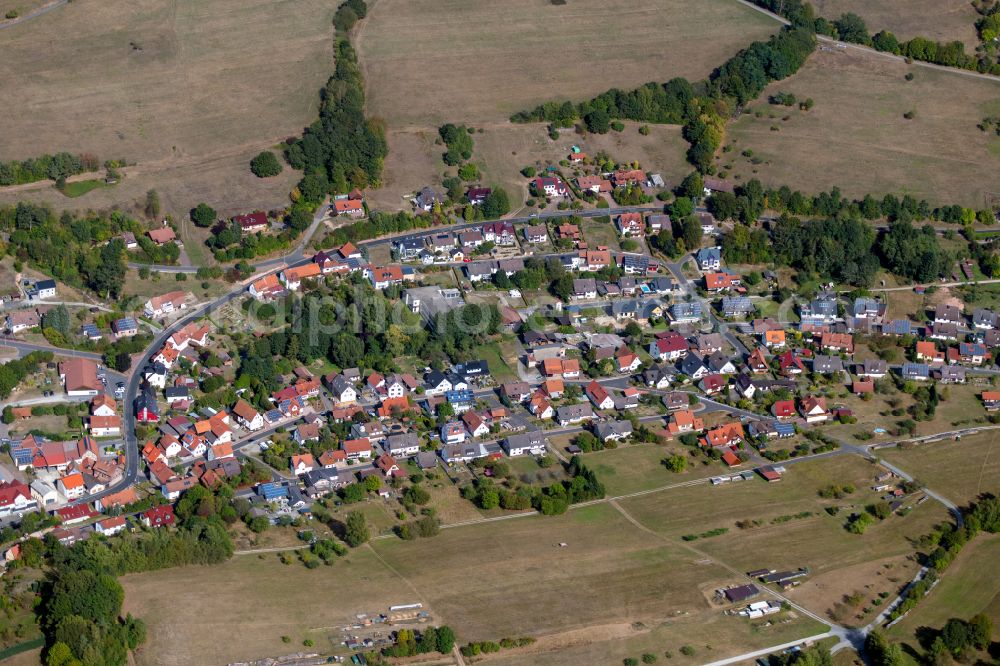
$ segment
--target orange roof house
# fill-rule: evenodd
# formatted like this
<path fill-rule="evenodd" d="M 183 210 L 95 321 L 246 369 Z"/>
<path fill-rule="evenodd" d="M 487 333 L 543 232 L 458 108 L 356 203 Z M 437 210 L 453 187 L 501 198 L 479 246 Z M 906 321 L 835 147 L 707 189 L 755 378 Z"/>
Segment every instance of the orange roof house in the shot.
<path fill-rule="evenodd" d="M 786 335 L 784 330 L 768 330 L 764 332 L 764 342 L 769 347 L 783 347 L 786 343 Z"/>
<path fill-rule="evenodd" d="M 743 425 L 739 422 L 733 422 L 716 427 L 706 433 L 705 442 L 708 446 L 716 447 L 731 446 L 743 440 L 744 436 L 744 432 Z"/>
<path fill-rule="evenodd" d="M 364 209 L 360 200 L 344 199 L 346 200 L 338 200 L 334 201 L 334 208 L 337 215 L 345 214 L 355 216 L 364 214 Z"/>
<path fill-rule="evenodd" d="M 853 338 L 850 334 L 844 333 L 834 333 L 823 333 L 821 337 L 821 348 L 845 352 L 851 354 L 854 352 L 854 343 Z"/>
<path fill-rule="evenodd" d="M 169 226 L 165 226 L 160 228 L 147 231 L 147 234 L 151 240 L 158 245 L 162 245 L 175 240 L 176 239 L 176 235 L 173 229 Z"/>
<path fill-rule="evenodd" d="M 563 379 L 550 379 L 545 381 L 544 381 L 541 387 L 545 394 L 551 398 L 559 398 L 565 391 Z"/>
<path fill-rule="evenodd" d="M 406 411 L 410 408 L 409 397 L 404 395 L 396 398 L 385 398 L 376 412 L 380 418 L 388 418 L 392 417 L 395 411 Z"/>
<path fill-rule="evenodd" d="M 667 426 L 667 432 L 672 435 L 688 432 L 699 431 L 704 429 L 704 424 L 703 420 L 695 415 L 694 412 L 685 409 L 673 413 L 670 421 Z"/>
<path fill-rule="evenodd" d="M 944 353 L 938 350 L 934 342 L 930 341 L 918 341 L 916 344 L 916 356 L 917 360 L 929 363 L 943 363 L 945 358 Z"/>

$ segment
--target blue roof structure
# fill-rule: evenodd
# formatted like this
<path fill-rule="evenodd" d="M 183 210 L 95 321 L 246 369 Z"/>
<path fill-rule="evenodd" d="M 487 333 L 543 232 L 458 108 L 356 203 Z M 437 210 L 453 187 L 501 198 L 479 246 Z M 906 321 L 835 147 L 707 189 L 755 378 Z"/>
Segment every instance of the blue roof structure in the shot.
<path fill-rule="evenodd" d="M 258 486 L 257 491 L 260 496 L 267 500 L 271 500 L 288 496 L 288 489 L 285 487 L 277 483 L 263 483 Z"/>

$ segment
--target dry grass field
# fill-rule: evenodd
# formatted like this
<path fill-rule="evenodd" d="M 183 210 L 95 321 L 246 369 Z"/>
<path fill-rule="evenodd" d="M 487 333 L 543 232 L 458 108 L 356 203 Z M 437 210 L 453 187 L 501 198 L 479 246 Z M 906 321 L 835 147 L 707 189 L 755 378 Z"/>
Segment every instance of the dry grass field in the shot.
<path fill-rule="evenodd" d="M 649 135 L 644 136 L 638 133 L 639 123 L 627 123 L 624 132 L 610 132 L 604 135 L 577 135 L 566 129 L 555 142 L 549 138 L 544 124 L 517 125 L 501 122 L 485 126 L 473 136 L 475 145 L 471 161 L 479 165 L 484 183 L 503 186 L 511 196 L 514 209 L 528 198 L 527 181 L 519 172 L 525 166 L 557 164 L 569 154 L 572 145 L 576 145 L 592 156 L 603 150 L 614 159 L 624 162 L 638 161 L 644 169 L 661 173 L 668 186 L 677 185 L 691 169 L 685 158 L 686 145 L 677 126 L 651 125 Z M 426 184 L 439 186 L 447 169 L 441 159 L 445 146 L 434 144 L 438 137 L 436 128 L 400 130 L 390 129 L 388 133 L 389 154 L 386 159 L 382 188 L 369 194 L 369 203 L 382 210 L 409 209 L 409 196 Z M 565 172 L 568 178 L 573 170 L 567 168 Z M 472 123 L 478 129 L 481 125 Z"/>
<path fill-rule="evenodd" d="M 886 562 L 904 571 L 903 560 L 914 552 L 911 540 L 929 531 L 932 525 L 947 518 L 946 509 L 928 500 L 904 517 L 895 515 L 871 527 L 863 536 L 849 534 L 843 526 L 848 516 L 879 498 L 870 489 L 877 468 L 855 456 L 840 456 L 788 465 L 785 479 L 773 485 L 758 480 L 722 486 L 698 485 L 621 501 L 622 506 L 641 524 L 671 539 L 717 528 L 729 528 L 726 534 L 691 542 L 692 547 L 744 571 L 767 567 L 779 570 L 810 567 L 811 575 L 788 595 L 818 614 L 834 611 L 844 595 L 868 585 L 892 588 L 894 583 L 867 564 Z M 843 500 L 820 499 L 818 491 L 832 483 L 854 485 L 857 491 Z M 737 528 L 736 521 L 758 520 L 762 525 L 748 529 Z M 824 509 L 829 506 L 840 506 L 839 514 L 830 517 Z M 782 519 L 809 511 L 811 516 Z M 892 574 L 902 582 L 906 575 Z"/>
<path fill-rule="evenodd" d="M 703 663 L 706 652 L 718 658 L 822 631 L 820 624 L 790 615 L 769 628 L 740 618 L 723 617 L 709 602 L 713 589 L 732 580 L 731 574 L 636 527 L 610 505 L 597 505 L 571 511 L 562 517 L 529 517 L 445 530 L 434 539 L 405 542 L 394 539 L 378 540 L 327 567 L 309 571 L 298 563 L 283 566 L 273 553 L 262 556 L 244 555 L 217 567 L 190 567 L 123 577 L 127 610 L 147 619 L 150 640 L 137 657 L 137 664 L 217 663 L 292 652 L 307 637 L 323 652 L 334 648 L 341 627 L 358 612 L 383 611 L 387 605 L 421 601 L 439 621 L 454 626 L 461 642 L 526 634 L 541 638 L 535 649 L 546 654 L 545 663 L 571 663 L 565 657 L 597 650 L 617 662 L 639 647 L 661 653 L 669 649 L 685 664 Z M 699 650 L 692 659 L 679 656 L 678 647 L 689 642 Z M 540 663 L 534 655 L 510 655 L 511 663 Z M 191 613 L 193 590 L 197 590 L 198 613 Z M 282 644 L 281 635 L 291 636 L 292 644 Z M 226 630 L 239 625 L 239 633 Z"/>
<path fill-rule="evenodd" d="M 377 0 L 356 41 L 365 71 L 370 112 L 386 119 L 390 127 L 435 127 L 448 121 L 478 124 L 506 119 L 512 113 L 555 98 L 584 99 L 614 87 L 625 88 L 679 76 L 698 80 L 754 39 L 764 39 L 780 27 L 772 19 L 730 0 L 706 0 L 694 4 L 678 0 L 658 0 L 640 5 L 622 0 L 571 0 L 560 7 L 547 0 L 508 0 L 500 4 L 483 0 Z"/>
<path fill-rule="evenodd" d="M 967 52 L 972 52 L 979 40 L 974 25 L 979 15 L 967 0 L 882 0 L 875 2 L 868 0 L 814 0 L 813 5 L 817 14 L 834 20 L 844 13 L 853 12 L 865 19 L 870 35 L 882 30 L 892 31 L 901 41 L 920 36 L 939 41 L 961 40 L 965 45 Z"/>
<path fill-rule="evenodd" d="M 66 206 L 99 208 L 140 198 L 149 187 L 159 189 L 168 209 L 177 199 L 180 211 L 201 199 L 220 207 L 283 203 L 294 175 L 259 181 L 248 172 L 248 160 L 253 154 L 302 129 L 318 113 L 318 93 L 332 69 L 331 22 L 334 6 L 319 0 L 169 2 L 76 0 L 43 16 L 4 31 L 4 58 L 0 66 L 0 88 L 16 92 L 16 112 L 0 114 L 0 158 L 27 158 L 43 152 L 90 152 L 102 158 L 122 158 L 137 164 L 118 187 L 94 191 L 78 199 L 57 200 L 64 195 L 43 189 L 36 196 Z"/>
<path fill-rule="evenodd" d="M 734 151 L 723 155 L 722 164 L 732 164 L 731 172 L 741 179 L 756 177 L 768 185 L 787 185 L 811 193 L 839 186 L 849 197 L 890 192 L 907 193 L 934 202 L 983 207 L 985 193 L 999 191 L 993 174 L 1000 165 L 1000 137 L 986 135 L 976 127 L 983 117 L 1000 112 L 1000 81 L 977 79 L 950 72 L 909 65 L 871 53 L 828 48 L 817 51 L 796 75 L 769 87 L 748 113 L 730 125 L 729 139 Z M 816 101 L 810 112 L 768 105 L 765 97 L 779 90 Z M 764 160 L 758 166 L 740 154 L 747 149 L 753 150 L 753 160 Z M 905 119 L 903 115 L 914 110 L 914 119 Z M 915 74 L 912 82 L 904 79 L 908 72 Z M 756 119 L 755 110 L 764 114 Z"/>
<path fill-rule="evenodd" d="M 950 439 L 898 449 L 890 448 L 880 450 L 879 455 L 912 475 L 940 494 L 960 505 L 967 504 L 983 493 L 1000 494 L 1000 430 L 970 434 L 957 441 Z"/>
<path fill-rule="evenodd" d="M 661 464 L 664 458 L 678 453 L 686 456 L 693 451 L 672 440 L 668 445 L 638 444 L 584 454 L 583 459 L 587 465 L 597 473 L 609 496 L 617 496 L 689 481 L 721 473 L 723 469 L 718 463 L 711 463 L 706 457 L 699 453 L 688 458 L 688 468 L 682 473 L 672 473 Z"/>
<path fill-rule="evenodd" d="M 993 639 L 1000 637 L 1000 579 L 988 573 L 994 566 L 1000 554 L 1000 537 L 993 535 L 981 535 L 964 547 L 960 554 L 944 573 L 938 586 L 902 620 L 890 630 L 890 637 L 904 641 L 919 649 L 914 633 L 921 627 L 941 628 L 949 619 L 955 617 L 966 619 L 979 612 L 985 612 L 994 624 Z"/>

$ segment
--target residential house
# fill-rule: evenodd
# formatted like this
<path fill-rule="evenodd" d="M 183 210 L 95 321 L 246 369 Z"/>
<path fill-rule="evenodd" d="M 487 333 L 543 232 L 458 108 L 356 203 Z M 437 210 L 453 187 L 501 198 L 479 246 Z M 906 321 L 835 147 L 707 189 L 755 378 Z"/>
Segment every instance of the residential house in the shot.
<path fill-rule="evenodd" d="M 938 350 L 934 342 L 928 341 L 917 341 L 915 354 L 917 361 L 932 364 L 942 364 L 946 361 L 944 352 Z"/>
<path fill-rule="evenodd" d="M 293 433 L 293 440 L 300 446 L 304 446 L 309 443 L 319 441 L 320 437 L 319 425 L 315 423 L 306 423 L 297 426 Z"/>
<path fill-rule="evenodd" d="M 583 191 L 590 191 L 596 194 L 608 194 L 612 192 L 613 188 L 610 181 L 598 175 L 579 176 L 576 180 L 577 186 Z"/>
<path fill-rule="evenodd" d="M 995 411 L 1000 410 L 1000 391 L 983 391 L 981 394 L 981 398 L 983 402 L 984 406 L 987 411 Z"/>
<path fill-rule="evenodd" d="M 309 279 L 315 279 L 321 276 L 321 268 L 315 263 L 310 262 L 303 265 L 286 269 L 278 275 L 281 281 L 289 291 L 296 291 L 300 288 L 303 281 Z"/>
<path fill-rule="evenodd" d="M 372 448 L 370 440 L 365 438 L 346 440 L 341 443 L 341 448 L 344 452 L 348 460 L 357 460 L 370 459 L 372 455 Z"/>
<path fill-rule="evenodd" d="M 930 377 L 928 364 L 923 363 L 904 363 L 901 370 L 902 377 L 906 380 L 921 381 L 927 381 Z"/>
<path fill-rule="evenodd" d="M 758 389 L 751 376 L 745 373 L 740 373 L 734 381 L 734 388 L 741 397 L 747 399 L 752 399 Z"/>
<path fill-rule="evenodd" d="M 696 259 L 699 267 L 702 271 L 718 271 L 721 266 L 721 249 L 718 247 L 711 247 L 709 248 L 703 248 L 698 251 L 696 255 Z"/>
<path fill-rule="evenodd" d="M 778 400 L 772 406 L 772 413 L 775 418 L 786 420 L 794 417 L 796 413 L 794 400 Z"/>
<path fill-rule="evenodd" d="M 418 435 L 412 432 L 391 435 L 385 439 L 382 445 L 384 451 L 397 458 L 406 458 L 419 454 L 420 443 Z"/>
<path fill-rule="evenodd" d="M 569 196 L 569 189 L 561 179 L 557 177 L 542 176 L 535 178 L 532 182 L 532 189 L 538 196 L 553 197 L 565 197 Z"/>
<path fill-rule="evenodd" d="M 525 382 L 509 382 L 501 385 L 500 389 L 501 395 L 512 403 L 522 403 L 528 400 L 531 395 L 531 388 L 529 384 Z"/>
<path fill-rule="evenodd" d="M 440 435 L 441 441 L 445 444 L 457 444 L 465 442 L 467 431 L 463 423 L 457 421 L 453 421 L 444 424 L 440 430 Z"/>
<path fill-rule="evenodd" d="M 801 400 L 800 407 L 801 416 L 805 419 L 807 423 L 817 423 L 827 421 L 830 417 L 830 412 L 827 408 L 825 397 L 813 396 L 807 396 Z"/>
<path fill-rule="evenodd" d="M 843 372 L 844 368 L 842 359 L 838 356 L 834 356 L 818 354 L 813 358 L 813 372 L 820 374 L 831 374 Z"/>
<path fill-rule="evenodd" d="M 800 316 L 802 325 L 821 326 L 832 324 L 838 320 L 838 303 L 835 295 L 823 293 L 819 295 L 811 301 L 800 306 Z"/>
<path fill-rule="evenodd" d="M 397 257 L 401 261 L 409 261 L 418 257 L 425 247 L 423 240 L 417 237 L 409 237 L 407 238 L 401 238 L 395 241 L 393 248 Z M 452 247 L 454 243 L 452 239 L 452 244 L 447 247 Z M 450 233 L 448 236 L 451 239 Z"/>
<path fill-rule="evenodd" d="M 728 374 L 734 374 L 737 368 L 730 358 L 720 351 L 716 351 L 707 358 L 705 362 L 711 372 L 725 375 Z"/>
<path fill-rule="evenodd" d="M 235 223 L 240 227 L 242 232 L 246 234 L 250 234 L 264 231 L 269 227 L 266 213 L 259 211 L 253 213 L 237 215 L 232 218 Z"/>
<path fill-rule="evenodd" d="M 86 493 L 86 488 L 83 475 L 78 472 L 73 472 L 62 477 L 57 480 L 57 488 L 61 494 L 71 501 L 83 497 Z"/>
<path fill-rule="evenodd" d="M 528 406 L 529 412 L 537 418 L 545 420 L 552 418 L 554 414 L 554 410 L 548 398 L 540 393 L 536 393 L 530 398 Z"/>
<path fill-rule="evenodd" d="M 523 236 L 528 243 L 537 244 L 546 242 L 548 238 L 547 227 L 543 224 L 538 225 L 532 225 L 528 226 L 523 229 Z"/>
<path fill-rule="evenodd" d="M 154 528 L 167 527 L 175 523 L 175 517 L 172 505 L 161 505 L 145 511 L 141 515 L 141 521 L 143 525 L 149 528 Z"/>
<path fill-rule="evenodd" d="M 877 323 L 881 323 L 887 308 L 886 304 L 872 298 L 859 297 L 854 300 L 852 310 L 852 314 L 855 318 L 866 319 Z"/>
<path fill-rule="evenodd" d="M 728 380 L 724 375 L 718 374 L 707 374 L 699 383 L 699 388 L 707 395 L 714 395 L 720 393 L 728 388 Z"/>
<path fill-rule="evenodd" d="M 706 445 L 712 447 L 731 447 L 741 442 L 745 436 L 745 432 L 742 424 L 738 421 L 725 424 L 712 429 L 706 432 L 705 441 Z"/>
<path fill-rule="evenodd" d="M 104 389 L 97 376 L 97 366 L 92 360 L 81 358 L 72 358 L 60 362 L 58 368 L 60 380 L 64 387 L 68 396 L 95 396 Z"/>
<path fill-rule="evenodd" d="M 155 296 L 146 301 L 144 305 L 144 316 L 152 318 L 159 318 L 187 308 L 186 304 L 188 293 L 181 290 L 175 290 L 159 296 Z"/>
<path fill-rule="evenodd" d="M 854 343 L 853 338 L 850 334 L 844 333 L 826 332 L 821 334 L 821 348 L 841 353 L 854 354 Z"/>
<path fill-rule="evenodd" d="M 625 237 L 629 237 L 642 236 L 644 231 L 642 216 L 640 213 L 622 213 L 617 216 L 616 221 L 616 226 L 620 234 Z"/>
<path fill-rule="evenodd" d="M 747 360 L 747 366 L 750 371 L 756 374 L 761 374 L 769 372 L 769 365 L 766 357 L 762 349 L 756 348 L 749 356 Z"/>
<path fill-rule="evenodd" d="M 731 297 L 727 296 L 722 298 L 721 309 L 724 317 L 731 318 L 741 319 L 754 314 L 756 310 L 750 298 L 743 296 Z"/>
<path fill-rule="evenodd" d="M 886 361 L 881 359 L 867 359 L 855 369 L 859 377 L 864 377 L 872 379 L 880 379 L 884 377 L 888 374 L 888 366 Z"/>
<path fill-rule="evenodd" d="M 693 380 L 699 380 L 709 373 L 709 369 L 705 363 L 703 358 L 699 353 L 692 351 L 681 361 L 680 370 Z"/>
<path fill-rule="evenodd" d="M 176 241 L 176 235 L 172 227 L 164 225 L 163 227 L 147 231 L 147 235 L 157 246 L 161 246 Z"/>
<path fill-rule="evenodd" d="M 665 389 L 670 385 L 675 375 L 675 371 L 673 367 L 662 363 L 661 365 L 653 366 L 645 370 L 642 375 L 642 380 L 647 386 L 658 389 Z"/>
<path fill-rule="evenodd" d="M 584 300 L 595 299 L 597 296 L 597 287 L 596 280 L 592 278 L 584 279 L 573 279 L 573 296 L 577 299 Z"/>
<path fill-rule="evenodd" d="M 482 228 L 482 233 L 484 240 L 494 242 L 496 246 L 504 247 L 516 245 L 516 233 L 513 224 L 508 221 L 497 221 L 486 223 Z"/>
<path fill-rule="evenodd" d="M 616 441 L 622 441 L 632 436 L 633 430 L 631 422 L 626 420 L 616 420 L 607 422 L 597 423 L 594 429 L 594 433 L 599 440 L 603 442 Z"/>
<path fill-rule="evenodd" d="M 614 402 L 609 393 L 602 385 L 595 380 L 590 382 L 585 389 L 585 393 L 597 409 L 602 410 L 614 409 Z"/>
<path fill-rule="evenodd" d="M 949 304 L 943 304 L 936 307 L 933 321 L 936 324 L 953 324 L 957 325 L 964 324 L 964 317 L 961 308 L 955 305 Z"/>
<path fill-rule="evenodd" d="M 781 373 L 786 376 L 798 375 L 805 372 L 805 366 L 800 357 L 791 350 L 789 350 L 778 356 L 779 369 Z"/>
<path fill-rule="evenodd" d="M 770 349 L 779 349 L 784 347 L 786 343 L 786 335 L 784 330 L 776 329 L 770 329 L 764 332 L 763 337 L 764 344 Z"/>
<path fill-rule="evenodd" d="M 689 348 L 687 341 L 681 334 L 673 331 L 669 331 L 664 334 L 659 335 L 650 343 L 649 350 L 649 354 L 653 359 L 661 361 L 675 361 L 682 358 L 687 355 Z"/>
<path fill-rule="evenodd" d="M 417 194 L 414 200 L 415 205 L 425 211 L 429 211 L 433 209 L 436 204 L 441 204 L 445 201 L 445 197 L 428 186 L 424 186 Z"/>
<path fill-rule="evenodd" d="M 390 286 L 403 284 L 404 276 L 402 267 L 394 265 L 386 267 L 372 267 L 368 269 L 369 279 L 375 289 L 380 290 L 384 290 Z"/>
<path fill-rule="evenodd" d="M 123 317 L 112 322 L 112 331 L 117 339 L 132 337 L 138 334 L 139 330 L 137 321 L 131 317 Z"/>
<path fill-rule="evenodd" d="M 701 321 L 702 315 L 702 307 L 700 301 L 695 300 L 690 302 L 678 302 L 670 306 L 670 315 L 673 323 L 678 324 L 689 324 Z"/>
<path fill-rule="evenodd" d="M 642 364 L 641 359 L 633 352 L 626 347 L 623 347 L 616 356 L 617 369 L 620 374 L 623 374 L 635 372 Z"/>
<path fill-rule="evenodd" d="M 532 430 L 527 432 L 508 436 L 502 443 L 503 448 L 507 455 L 511 457 L 526 455 L 542 455 L 546 452 L 547 446 L 547 439 L 541 431 L 536 430 Z"/>
<path fill-rule="evenodd" d="M 33 310 L 21 310 L 9 313 L 6 317 L 6 329 L 10 334 L 14 334 L 40 326 L 41 319 L 37 311 Z"/>
<path fill-rule="evenodd" d="M 290 471 L 295 476 L 303 475 L 316 469 L 317 464 L 313 456 L 308 453 L 298 455 L 292 455 L 290 461 Z"/>
<path fill-rule="evenodd" d="M 336 217 L 342 215 L 354 218 L 364 217 L 365 213 L 363 202 L 359 200 L 345 199 L 338 199 L 333 202 L 332 211 Z"/>
<path fill-rule="evenodd" d="M 647 223 L 650 233 L 657 234 L 661 231 L 667 229 L 671 229 L 671 219 L 669 215 L 663 214 L 654 214 L 647 217 Z"/>
<path fill-rule="evenodd" d="M 944 365 L 936 373 L 937 377 L 942 383 L 949 384 L 962 384 L 966 382 L 966 377 L 967 371 L 965 367 L 952 365 Z"/>
<path fill-rule="evenodd" d="M 576 424 L 586 420 L 592 419 L 594 415 L 591 405 L 586 403 L 581 403 L 560 407 L 556 412 L 556 418 L 561 426 L 567 426 Z"/>
<path fill-rule="evenodd" d="M 991 357 L 984 344 L 960 342 L 959 347 L 959 355 L 963 363 L 974 365 L 981 365 Z"/>
<path fill-rule="evenodd" d="M 275 299 L 285 294 L 285 290 L 279 281 L 278 276 L 274 274 L 269 274 L 251 283 L 248 291 L 252 298 L 260 302 L 267 302 Z"/>
<path fill-rule="evenodd" d="M 704 279 L 706 290 L 714 292 L 727 291 L 741 286 L 741 276 L 727 271 L 720 271 L 718 272 L 709 272 L 704 274 Z"/>
<path fill-rule="evenodd" d="M 978 330 L 991 330 L 1000 328 L 1000 316 L 996 313 L 990 310 L 980 308 L 974 311 L 972 320 L 974 327 Z"/>
<path fill-rule="evenodd" d="M 681 409 L 671 414 L 667 429 L 671 435 L 675 435 L 690 432 L 700 431 L 704 429 L 704 424 L 702 419 L 689 409 Z"/>

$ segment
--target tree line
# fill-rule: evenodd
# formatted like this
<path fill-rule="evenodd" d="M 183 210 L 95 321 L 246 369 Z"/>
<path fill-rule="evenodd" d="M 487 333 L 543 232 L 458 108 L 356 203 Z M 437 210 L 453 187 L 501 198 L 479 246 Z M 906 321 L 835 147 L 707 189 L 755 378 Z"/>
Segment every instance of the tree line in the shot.
<path fill-rule="evenodd" d="M 878 50 L 936 64 L 978 71 L 983 73 L 1000 74 L 1000 66 L 993 62 L 985 55 L 978 57 L 966 53 L 962 41 L 940 42 L 919 36 L 902 42 L 891 32 L 883 30 L 871 35 L 863 18 L 853 13 L 845 13 L 835 20 L 816 16 L 814 9 L 810 3 L 804 0 L 752 0 L 753 3 L 787 19 L 796 27 L 844 41 L 862 44 Z M 976 23 L 981 33 L 995 36 L 995 32 L 988 32 L 991 24 L 988 16 Z"/>
<path fill-rule="evenodd" d="M 100 168 L 100 162 L 96 156 L 89 154 L 72 154 L 65 152 L 60 152 L 53 155 L 46 154 L 38 157 L 24 160 L 0 161 L 0 187 L 5 186 L 24 184 L 48 179 L 56 181 L 82 173 L 96 171 Z"/>
<path fill-rule="evenodd" d="M 339 32 L 335 39 L 335 70 L 322 93 L 319 119 L 305 129 L 301 137 L 286 143 L 285 156 L 290 166 L 305 172 L 292 197 L 317 204 L 330 192 L 346 192 L 351 189 L 378 185 L 387 148 L 384 129 L 379 123 L 364 116 L 364 83 L 355 52 L 345 32 L 368 11 L 364 0 L 350 0 L 338 9 Z"/>
<path fill-rule="evenodd" d="M 649 83 L 630 91 L 612 89 L 590 100 L 575 104 L 569 101 L 544 103 L 532 110 L 519 112 L 511 116 L 511 121 L 520 123 L 546 121 L 557 127 L 571 127 L 577 119 L 582 119 L 590 132 L 607 133 L 612 118 L 658 123 L 684 124 L 684 138 L 691 144 L 687 159 L 701 172 L 711 172 L 713 156 L 722 142 L 726 118 L 748 101 L 757 97 L 770 82 L 786 78 L 798 70 L 815 48 L 815 36 L 808 30 L 787 26 L 765 42 L 754 42 L 714 70 L 706 81 L 693 84 L 682 78 L 675 78 L 663 84 Z M 704 95 L 698 95 L 695 89 L 707 91 Z"/>

